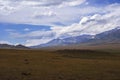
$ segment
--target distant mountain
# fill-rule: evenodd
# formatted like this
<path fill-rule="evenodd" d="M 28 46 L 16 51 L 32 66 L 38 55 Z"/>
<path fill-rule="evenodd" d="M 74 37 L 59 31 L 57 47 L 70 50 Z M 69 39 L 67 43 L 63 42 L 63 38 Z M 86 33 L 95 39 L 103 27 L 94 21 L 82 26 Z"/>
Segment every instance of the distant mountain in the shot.
<path fill-rule="evenodd" d="M 18 45 L 16 45 L 15 48 L 24 49 L 29 49 L 29 48 L 20 44 Z"/>
<path fill-rule="evenodd" d="M 62 46 L 67 45 L 78 44 L 76 45 L 80 44 L 89 43 L 93 44 L 97 44 L 112 43 L 120 43 L 120 28 L 117 28 L 113 29 L 109 31 L 104 32 L 96 35 L 84 35 L 73 37 L 72 37 L 61 39 L 57 38 L 59 39 L 55 39 L 45 44 L 43 44 L 36 46 L 32 47 L 35 48 L 47 47 L 56 46 Z"/>
<path fill-rule="evenodd" d="M 0 44 L 0 48 L 14 48 L 15 46 L 7 44 Z"/>
<path fill-rule="evenodd" d="M 87 41 L 79 44 L 79 45 L 82 44 L 95 45 L 108 44 L 112 44 L 110 43 L 115 44 L 113 43 L 117 44 L 116 43 L 120 44 L 120 28 L 114 28 L 116 29 L 112 29 L 112 30 L 101 33 L 94 36 L 94 38 L 90 39 Z"/>
<path fill-rule="evenodd" d="M 70 37 L 62 39 L 57 38 L 59 39 L 55 39 L 45 44 L 37 45 L 39 46 L 34 46 L 34 48 L 44 47 L 55 46 L 61 46 L 73 44 L 77 44 L 80 43 L 85 42 L 93 38 L 95 36 L 91 35 L 80 35 L 82 36 Z"/>
<path fill-rule="evenodd" d="M 94 39 L 89 42 L 93 42 L 96 43 L 94 42 L 99 43 L 120 43 L 120 28 L 115 28 L 115 29 L 101 33 L 102 34 L 97 34 Z"/>
<path fill-rule="evenodd" d="M 101 33 L 102 34 L 98 34 L 94 37 L 97 39 L 106 40 L 112 40 L 110 41 L 115 40 L 119 40 L 120 38 L 120 29 L 118 28 L 115 29 Z"/>
<path fill-rule="evenodd" d="M 24 46 L 20 44 L 15 46 L 14 45 L 4 44 L 0 44 L 0 48 L 4 48 L 11 49 L 29 49 L 29 48 Z"/>

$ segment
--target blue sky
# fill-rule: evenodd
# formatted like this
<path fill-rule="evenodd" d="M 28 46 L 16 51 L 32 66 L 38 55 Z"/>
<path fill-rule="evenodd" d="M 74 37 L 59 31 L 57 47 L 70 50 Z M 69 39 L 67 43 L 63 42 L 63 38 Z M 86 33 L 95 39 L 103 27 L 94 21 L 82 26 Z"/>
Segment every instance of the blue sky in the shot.
<path fill-rule="evenodd" d="M 23 44 L 24 44 L 25 40 L 24 38 L 15 38 L 14 36 L 10 36 L 10 34 L 19 32 L 20 33 L 24 34 L 34 31 L 39 30 L 43 31 L 42 30 L 46 31 L 50 30 L 50 26 L 48 26 L 42 25 L 44 26 L 40 25 L 35 25 L 23 24 L 19 24 L 5 23 L 0 23 L 0 33 L 1 35 L 0 40 L 3 41 L 7 41 L 13 44 L 20 44 L 18 43 Z"/>
<path fill-rule="evenodd" d="M 91 35 L 95 35 L 102 32 L 113 29 L 119 26 L 120 26 L 120 0 L 0 0 L 0 43 L 18 44 L 22 44 L 28 46 L 33 46 L 49 42 L 50 41 L 57 38 L 64 38 L 69 37 L 82 35 L 86 34 Z"/>

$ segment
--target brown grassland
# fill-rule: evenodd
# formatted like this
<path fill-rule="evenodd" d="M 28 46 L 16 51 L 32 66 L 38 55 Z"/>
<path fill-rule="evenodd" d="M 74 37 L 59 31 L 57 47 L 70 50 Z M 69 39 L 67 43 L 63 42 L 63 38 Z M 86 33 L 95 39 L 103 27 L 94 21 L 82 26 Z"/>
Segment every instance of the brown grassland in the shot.
<path fill-rule="evenodd" d="M 0 49 L 0 80 L 120 80 L 120 51 L 118 50 L 79 50 L 81 49 L 74 50 L 76 49 L 66 50 L 49 51 L 35 50 L 24 50 L 6 49 Z"/>

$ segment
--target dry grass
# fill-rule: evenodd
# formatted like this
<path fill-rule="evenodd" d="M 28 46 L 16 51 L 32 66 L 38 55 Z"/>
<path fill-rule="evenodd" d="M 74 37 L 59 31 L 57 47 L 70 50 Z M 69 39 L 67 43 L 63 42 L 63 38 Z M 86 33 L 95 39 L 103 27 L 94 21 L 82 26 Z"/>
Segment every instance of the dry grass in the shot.
<path fill-rule="evenodd" d="M 0 80 L 120 80 L 120 51 L 114 52 L 99 51 L 87 50 L 89 51 L 83 50 L 71 50 L 53 51 L 49 51 L 31 50 L 15 50 L 5 49 L 1 49 L 0 52 Z"/>

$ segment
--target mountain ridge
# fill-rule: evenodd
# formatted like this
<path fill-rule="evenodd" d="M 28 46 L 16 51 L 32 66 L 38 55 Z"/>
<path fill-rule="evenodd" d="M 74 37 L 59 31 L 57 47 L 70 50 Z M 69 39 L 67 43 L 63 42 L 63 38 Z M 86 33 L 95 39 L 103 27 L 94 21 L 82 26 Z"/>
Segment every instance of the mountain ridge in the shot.
<path fill-rule="evenodd" d="M 82 44 L 86 43 L 97 44 L 95 45 L 99 44 L 97 45 L 107 43 L 117 42 L 116 43 L 120 41 L 120 27 L 107 31 L 103 32 L 99 34 L 93 35 L 82 35 L 74 37 L 64 38 L 66 39 L 60 39 L 58 38 L 51 41 L 45 44 L 43 44 L 36 46 L 31 47 L 33 48 L 39 48 L 44 47 L 59 46 L 63 46 L 77 44 Z"/>
<path fill-rule="evenodd" d="M 16 45 L 4 44 L 0 44 L 0 48 L 4 48 L 11 49 L 29 49 L 29 47 L 24 46 L 20 44 Z"/>

